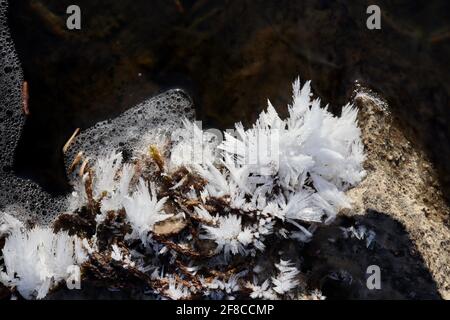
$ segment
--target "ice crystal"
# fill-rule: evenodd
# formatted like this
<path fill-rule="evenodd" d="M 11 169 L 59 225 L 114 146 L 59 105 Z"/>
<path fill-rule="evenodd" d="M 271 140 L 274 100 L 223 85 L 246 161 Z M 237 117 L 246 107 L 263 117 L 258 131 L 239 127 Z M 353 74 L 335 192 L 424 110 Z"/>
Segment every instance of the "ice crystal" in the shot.
<path fill-rule="evenodd" d="M 117 172 L 121 166 L 122 160 L 122 154 L 112 151 L 105 156 L 98 158 L 94 165 L 93 169 L 95 173 L 95 177 L 93 187 L 94 197 L 97 198 L 105 193 L 109 194 L 114 190 L 115 184 L 115 179 Z"/>
<path fill-rule="evenodd" d="M 124 164 L 122 168 L 120 179 L 118 183 L 117 189 L 107 195 L 101 202 L 101 210 L 102 214 L 96 217 L 98 223 L 102 222 L 107 212 L 115 210 L 118 210 L 122 208 L 126 198 L 128 196 L 130 184 L 134 174 L 134 167 L 129 164 Z"/>
<path fill-rule="evenodd" d="M 203 238 L 214 240 L 217 244 L 216 252 L 224 251 L 225 259 L 228 259 L 230 254 L 236 255 L 237 254 L 246 255 L 245 247 L 252 242 L 253 238 L 252 231 L 248 228 L 243 228 L 241 224 L 241 218 L 234 215 L 230 215 L 217 218 L 218 223 L 218 227 L 204 226 L 204 229 L 208 232 Z"/>
<path fill-rule="evenodd" d="M 174 300 L 177 300 L 190 298 L 191 294 L 188 288 L 187 288 L 182 285 L 177 283 L 173 277 L 172 276 L 169 280 L 169 284 L 168 289 L 164 292 L 166 296 Z"/>
<path fill-rule="evenodd" d="M 274 264 L 279 271 L 279 273 L 276 277 L 272 277 L 272 282 L 274 286 L 273 289 L 278 294 L 282 295 L 292 290 L 299 285 L 299 281 L 295 279 L 299 273 L 297 269 L 290 261 L 280 260 L 280 264 Z"/>
<path fill-rule="evenodd" d="M 252 290 L 252 292 L 249 296 L 253 299 L 268 299 L 272 300 L 277 298 L 275 293 L 270 287 L 271 284 L 269 279 L 267 279 L 260 285 L 256 285 L 258 284 L 252 283 L 248 284 L 248 288 Z"/>
<path fill-rule="evenodd" d="M 148 232 L 151 231 L 155 223 L 166 219 L 171 216 L 164 213 L 163 206 L 167 198 L 163 198 L 158 201 L 154 184 L 150 185 L 151 194 L 147 183 L 141 178 L 136 191 L 131 196 L 127 196 L 124 200 L 123 205 L 125 209 L 127 218 L 133 229 L 132 238 L 139 238 L 144 244 L 147 240 Z"/>
<path fill-rule="evenodd" d="M 86 256 L 80 247 L 79 239 L 77 237 L 69 236 L 67 232 L 54 233 L 51 229 L 36 227 L 30 230 L 26 230 L 19 223 L 15 223 L 15 227 L 10 230 L 11 235 L 7 237 L 2 253 L 6 271 L 0 273 L 0 280 L 4 285 L 16 287 L 20 294 L 26 298 L 35 297 L 39 299 L 45 297 L 49 290 L 61 281 L 67 279 L 71 274 L 70 266 L 80 264 L 86 260 Z"/>

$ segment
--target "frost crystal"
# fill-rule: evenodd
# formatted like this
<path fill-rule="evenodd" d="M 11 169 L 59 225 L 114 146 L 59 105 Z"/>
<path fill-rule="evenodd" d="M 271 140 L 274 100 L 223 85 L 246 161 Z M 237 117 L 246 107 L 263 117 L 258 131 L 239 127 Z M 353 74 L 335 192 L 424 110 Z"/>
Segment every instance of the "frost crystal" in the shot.
<path fill-rule="evenodd" d="M 252 283 L 247 286 L 252 290 L 252 292 L 249 296 L 253 299 L 268 299 L 272 300 L 276 299 L 276 295 L 270 287 L 270 283 L 269 279 L 267 279 L 260 285 L 259 285 Z"/>
<path fill-rule="evenodd" d="M 274 286 L 273 290 L 277 293 L 281 295 L 285 294 L 292 290 L 299 285 L 299 281 L 295 279 L 299 272 L 293 265 L 290 261 L 280 260 L 280 264 L 275 264 L 276 268 L 279 270 L 279 274 L 275 277 L 272 278 L 272 282 Z"/>
<path fill-rule="evenodd" d="M 165 292 L 166 295 L 173 300 L 187 299 L 190 298 L 191 294 L 188 288 L 187 288 L 182 285 L 177 283 L 173 277 L 172 276 L 169 280 L 169 284 L 168 288 Z"/>
<path fill-rule="evenodd" d="M 241 218 L 233 215 L 221 217 L 217 217 L 218 223 L 218 227 L 203 226 L 208 233 L 203 238 L 214 240 L 217 244 L 216 252 L 224 251 L 225 259 L 228 259 L 230 254 L 236 255 L 237 254 L 246 255 L 245 247 L 252 242 L 253 236 L 251 230 L 247 228 L 242 229 L 241 222 Z"/>
<path fill-rule="evenodd" d="M 96 174 L 95 174 L 93 193 L 94 191 L 94 197 L 98 198 L 105 193 L 110 194 L 114 189 L 115 184 L 114 182 L 116 174 L 120 167 L 122 162 L 122 153 L 116 153 L 114 151 L 109 153 L 106 157 L 101 157 L 96 161 L 93 169 Z"/>
<path fill-rule="evenodd" d="M 69 236 L 67 232 L 60 232 L 55 234 L 51 229 L 36 227 L 28 231 L 21 226 L 12 228 L 10 237 L 7 237 L 2 253 L 6 272 L 0 272 L 0 280 L 4 285 L 16 287 L 20 294 L 26 298 L 35 297 L 39 299 L 43 298 L 55 285 L 71 276 L 70 267 L 85 261 L 86 257 L 80 249 L 75 249 L 79 244 L 77 238 Z"/>
<path fill-rule="evenodd" d="M 100 222 L 105 218 L 105 214 L 109 211 L 117 210 L 121 209 L 126 198 L 129 192 L 129 187 L 134 174 L 134 167 L 129 164 L 123 164 L 122 170 L 120 178 L 117 189 L 110 193 L 106 198 L 102 199 L 101 204 L 101 209 L 102 215 L 97 216 L 97 221 Z"/>
<path fill-rule="evenodd" d="M 126 212 L 127 218 L 133 229 L 132 238 L 139 238 L 144 244 L 147 240 L 148 231 L 151 231 L 155 223 L 166 219 L 171 216 L 164 213 L 163 206 L 167 198 L 163 198 L 158 201 L 154 184 L 150 185 L 151 193 L 150 195 L 148 184 L 142 179 L 140 179 L 137 189 L 130 197 L 125 197 L 123 205 Z"/>

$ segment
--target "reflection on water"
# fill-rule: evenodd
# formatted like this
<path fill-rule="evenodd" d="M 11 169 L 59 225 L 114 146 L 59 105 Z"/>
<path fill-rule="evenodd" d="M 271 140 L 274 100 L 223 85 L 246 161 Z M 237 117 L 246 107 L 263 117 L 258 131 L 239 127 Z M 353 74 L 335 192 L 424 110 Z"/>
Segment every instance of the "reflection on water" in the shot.
<path fill-rule="evenodd" d="M 346 1 L 248 1 L 138 0 L 128 1 L 90 0 L 76 1 L 82 11 L 82 30 L 69 32 L 65 28 L 65 10 L 73 1 L 15 0 L 11 3 L 10 22 L 26 77 L 30 84 L 30 105 L 31 113 L 17 157 L 17 171 L 32 176 L 50 189 L 60 190 L 65 184 L 60 148 L 76 127 L 85 128 L 100 120 L 113 116 L 151 95 L 170 87 L 182 87 L 191 93 L 196 104 L 198 117 L 210 126 L 225 128 L 240 120 L 248 124 L 258 114 L 268 98 L 283 111 L 290 98 L 287 93 L 293 78 L 300 74 L 303 79 L 312 79 L 315 92 L 335 110 L 349 98 L 354 81 L 358 80 L 382 93 L 392 105 L 394 113 L 404 126 L 407 134 L 424 147 L 438 165 L 448 196 L 450 183 L 449 77 L 450 35 L 449 21 L 450 3 L 446 1 L 423 2 L 407 1 L 377 1 L 383 12 L 381 31 L 369 31 L 365 26 L 367 1 L 351 4 Z"/>

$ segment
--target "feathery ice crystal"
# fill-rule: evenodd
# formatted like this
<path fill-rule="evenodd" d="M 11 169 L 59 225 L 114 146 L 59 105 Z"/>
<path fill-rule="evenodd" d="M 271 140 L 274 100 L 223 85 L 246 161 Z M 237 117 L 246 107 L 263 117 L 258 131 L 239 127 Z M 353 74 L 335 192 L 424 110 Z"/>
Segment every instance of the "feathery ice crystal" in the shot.
<path fill-rule="evenodd" d="M 322 298 L 319 291 L 307 292 L 299 270 L 302 244 L 310 240 L 319 225 L 331 222 L 339 210 L 350 205 L 344 193 L 347 189 L 358 184 L 365 175 L 363 168 L 364 154 L 357 122 L 357 110 L 351 105 L 344 106 L 339 117 L 320 107 L 320 99 L 313 99 L 308 81 L 302 87 L 297 79 L 293 86 L 293 103 L 288 108 L 288 118 L 282 120 L 270 102 L 253 126 L 246 129 L 238 122 L 234 134 L 227 132 L 223 141 L 186 120 L 183 128 L 169 136 L 159 136 L 148 150 L 136 150 L 131 160 L 124 164 L 121 152 L 107 149 L 106 156 L 91 161 L 87 157 L 79 169 L 79 177 L 67 205 L 71 213 L 62 215 L 55 222 L 55 230 L 36 227 L 30 230 L 3 213 L 4 224 L 0 228 L 0 237 L 6 238 L 2 253 L 4 263 L 0 267 L 2 283 L 28 298 L 43 298 L 57 283 L 67 279 L 70 266 L 77 265 L 82 269 L 83 281 L 109 279 L 105 286 L 123 288 L 124 275 L 142 284 L 142 290 L 159 298 L 182 299 L 204 298 L 215 299 L 252 298 L 257 299 Z M 294 243 L 296 252 L 289 252 Z"/>
<path fill-rule="evenodd" d="M 163 198 L 158 201 L 156 195 L 155 186 L 151 184 L 151 194 L 150 196 L 149 188 L 143 179 L 140 179 L 137 189 L 131 197 L 126 197 L 124 200 L 123 205 L 125 209 L 127 217 L 132 227 L 133 231 L 131 237 L 140 238 L 145 244 L 148 233 L 153 227 L 156 222 L 162 221 L 170 217 L 170 215 L 165 214 L 162 210 L 163 205 L 167 198 Z"/>
<path fill-rule="evenodd" d="M 69 278 L 75 269 L 72 267 L 82 263 L 87 260 L 87 255 L 82 246 L 81 240 L 75 236 L 69 236 L 67 232 L 62 232 L 54 233 L 51 229 L 36 227 L 27 231 L 21 223 L 11 216 L 4 214 L 2 228 L 7 229 L 9 234 L 3 248 L 3 256 L 6 272 L 0 272 L 0 280 L 4 285 L 9 286 L 16 287 L 20 294 L 27 298 L 35 297 L 39 299 L 45 297 L 50 289 L 60 282 Z"/>

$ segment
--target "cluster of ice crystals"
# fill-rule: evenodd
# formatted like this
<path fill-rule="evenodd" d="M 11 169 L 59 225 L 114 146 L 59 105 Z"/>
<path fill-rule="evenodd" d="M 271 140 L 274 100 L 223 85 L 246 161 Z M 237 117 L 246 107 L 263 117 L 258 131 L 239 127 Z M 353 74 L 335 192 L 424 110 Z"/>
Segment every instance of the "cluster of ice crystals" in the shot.
<path fill-rule="evenodd" d="M 190 163 L 190 167 L 208 181 L 205 192 L 210 197 L 230 197 L 230 207 L 248 212 L 257 212 L 262 216 L 289 222 L 298 227 L 298 231 L 292 232 L 289 236 L 307 241 L 311 236 L 311 232 L 301 223 L 321 223 L 331 221 L 339 210 L 350 206 L 344 193 L 349 187 L 358 184 L 365 175 L 362 165 L 364 158 L 363 147 L 360 138 L 360 130 L 357 125 L 357 110 L 349 104 L 343 107 L 340 117 L 332 115 L 326 108 L 320 108 L 320 99 L 313 99 L 309 81 L 301 87 L 299 78 L 293 84 L 293 103 L 289 107 L 289 118 L 282 120 L 270 102 L 266 111 L 262 112 L 255 124 L 246 130 L 241 123 L 236 124 L 235 136 L 225 132 L 225 139 L 218 147 L 223 153 L 207 152 L 200 162 Z M 248 253 L 244 248 L 250 243 L 254 233 L 258 233 L 257 225 L 241 227 L 237 217 L 230 216 L 221 218 L 218 228 L 206 227 L 207 237 L 216 241 L 225 254 Z M 187 144 L 202 151 L 211 149 L 216 145 L 214 141 L 208 147 L 208 139 L 203 139 L 197 126 L 186 122 L 186 130 L 192 131 L 191 126 L 196 127 L 190 145 L 185 140 L 179 144 L 175 144 L 175 148 L 188 149 Z M 247 233 L 244 242 L 239 241 L 237 235 Z"/>
<path fill-rule="evenodd" d="M 244 287 L 251 290 L 249 297 L 259 299 L 298 297 L 294 292 L 300 285 L 298 263 L 269 256 L 267 248 L 288 241 L 296 243 L 309 241 L 318 225 L 332 221 L 340 209 L 350 206 L 344 192 L 359 183 L 365 174 L 363 167 L 364 154 L 357 122 L 357 110 L 350 105 L 343 106 L 341 116 L 335 116 L 320 106 L 320 99 L 313 99 L 309 81 L 302 86 L 297 79 L 293 86 L 293 103 L 288 107 L 289 117 L 281 119 L 269 101 L 267 111 L 262 112 L 254 125 L 246 130 L 239 122 L 233 133 L 227 132 L 223 141 L 188 120 L 168 138 L 157 137 L 151 149 L 141 148 L 128 163 L 123 163 L 122 153 L 115 150 L 106 150 L 103 155 L 85 159 L 69 202 L 69 209 L 74 216 L 84 211 L 95 215 L 95 236 L 81 239 L 63 232 L 55 233 L 49 228 L 36 228 L 28 230 L 20 223 L 3 213 L 5 223 L 0 228 L 0 237 L 7 238 L 2 253 L 4 265 L 0 267 L 2 283 L 16 288 L 25 297 L 43 298 L 54 285 L 70 276 L 73 266 L 95 258 L 93 252 L 106 256 L 103 260 L 121 264 L 125 269 L 145 273 L 159 286 L 153 292 L 167 298 L 183 299 L 201 296 L 213 299 L 238 297 Z M 234 272 L 226 271 L 226 265 L 234 265 L 235 256 L 252 261 L 246 269 Z M 100 251 L 99 230 L 116 230 L 111 235 L 113 243 Z M 198 257 L 203 254 L 207 262 L 203 263 L 189 257 Z M 159 145 L 165 140 L 167 149 Z M 109 224 L 107 228 L 98 228 L 103 224 Z M 211 242 L 215 247 L 207 252 Z"/>
<path fill-rule="evenodd" d="M 75 269 L 72 267 L 78 265 L 87 260 L 87 256 L 85 252 L 80 239 L 74 236 L 69 236 L 67 232 L 54 233 L 50 228 L 35 227 L 30 230 L 26 230 L 22 224 L 9 215 L 3 214 L 3 229 L 8 229 L 9 236 L 7 237 L 2 252 L 6 272 L 0 272 L 0 280 L 4 285 L 9 286 L 16 287 L 19 293 L 26 298 L 43 298 L 57 284 L 70 278 Z"/>

